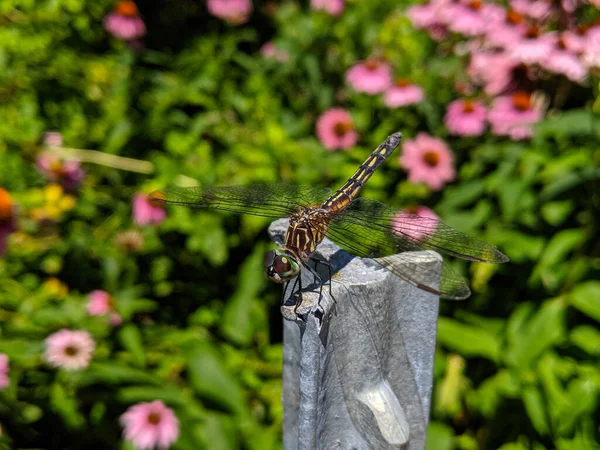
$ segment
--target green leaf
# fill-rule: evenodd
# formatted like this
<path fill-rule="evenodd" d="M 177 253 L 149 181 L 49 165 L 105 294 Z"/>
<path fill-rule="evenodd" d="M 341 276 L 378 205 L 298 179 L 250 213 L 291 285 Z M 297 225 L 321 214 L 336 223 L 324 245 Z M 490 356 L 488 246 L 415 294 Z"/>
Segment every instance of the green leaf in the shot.
<path fill-rule="evenodd" d="M 589 281 L 578 285 L 572 290 L 568 297 L 570 305 L 599 322 L 600 322 L 600 281 Z"/>
<path fill-rule="evenodd" d="M 133 324 L 127 324 L 119 330 L 119 339 L 124 348 L 130 352 L 132 357 L 133 362 L 137 367 L 145 367 L 145 352 L 141 334 L 138 327 Z"/>
<path fill-rule="evenodd" d="M 453 444 L 454 430 L 446 424 L 434 421 L 429 424 L 427 431 L 426 450 L 451 450 L 454 448 Z"/>
<path fill-rule="evenodd" d="M 600 356 L 600 331 L 595 327 L 587 325 L 583 325 L 574 328 L 571 332 L 570 337 L 570 341 L 577 346 L 591 355 Z"/>
<path fill-rule="evenodd" d="M 466 325 L 452 319 L 440 317 L 438 323 L 438 341 L 444 346 L 465 356 L 479 356 L 487 358 L 493 361 L 498 361 L 500 356 L 500 343 L 498 337 L 490 333 L 487 329 Z"/>
<path fill-rule="evenodd" d="M 82 382 L 88 384 L 116 384 L 135 383 L 154 384 L 158 385 L 164 382 L 160 378 L 147 371 L 122 365 L 115 361 L 108 363 L 93 362 L 82 376 Z"/>
<path fill-rule="evenodd" d="M 544 436 L 548 434 L 550 429 L 550 425 L 546 413 L 548 409 L 544 401 L 542 393 L 536 385 L 527 385 L 523 391 L 523 400 L 527 414 L 531 421 L 534 428 L 539 434 Z"/>
<path fill-rule="evenodd" d="M 50 393 L 50 406 L 52 410 L 61 416 L 67 427 L 74 429 L 80 429 L 85 423 L 85 419 L 78 409 L 78 398 L 71 392 L 67 392 L 63 386 L 60 383 L 56 382 L 51 386 Z"/>
<path fill-rule="evenodd" d="M 575 206 L 574 202 L 571 200 L 560 201 L 548 202 L 542 205 L 541 212 L 542 216 L 546 222 L 553 226 L 557 226 L 564 222 L 567 218 L 572 212 Z"/>

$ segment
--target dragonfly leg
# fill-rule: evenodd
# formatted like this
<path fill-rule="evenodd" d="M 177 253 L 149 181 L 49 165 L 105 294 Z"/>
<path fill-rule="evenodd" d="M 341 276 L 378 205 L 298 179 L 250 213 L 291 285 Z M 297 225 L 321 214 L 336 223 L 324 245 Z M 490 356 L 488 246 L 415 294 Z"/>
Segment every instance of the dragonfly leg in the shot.
<path fill-rule="evenodd" d="M 299 275 L 296 279 L 295 283 L 294 284 L 294 288 L 298 283 L 298 295 L 294 309 L 294 313 L 296 313 L 298 308 L 302 302 L 302 284 L 301 275 Z M 294 291 L 295 290 L 292 290 L 292 296 Z"/>
<path fill-rule="evenodd" d="M 332 292 L 332 281 L 331 264 L 327 261 L 322 260 L 315 258 L 311 258 L 315 265 L 314 272 L 321 282 L 320 299 L 321 297 L 323 284 L 322 279 L 317 273 L 318 265 L 321 264 L 327 268 L 329 284 L 328 282 L 329 297 L 335 302 L 335 299 Z"/>

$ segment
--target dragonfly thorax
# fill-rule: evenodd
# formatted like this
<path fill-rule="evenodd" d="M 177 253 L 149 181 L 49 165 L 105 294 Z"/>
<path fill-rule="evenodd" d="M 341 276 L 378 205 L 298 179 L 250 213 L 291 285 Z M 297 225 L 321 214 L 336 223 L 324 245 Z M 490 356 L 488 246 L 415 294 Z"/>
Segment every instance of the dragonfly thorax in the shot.
<path fill-rule="evenodd" d="M 327 231 L 329 219 L 326 212 L 320 208 L 306 208 L 290 216 L 290 221 L 288 229 L 286 233 L 284 249 L 292 251 L 296 255 L 303 261 L 308 261 L 318 246 L 323 240 Z"/>
<path fill-rule="evenodd" d="M 294 278 L 300 274 L 300 265 L 296 257 L 291 252 L 284 250 L 272 250 L 267 253 L 264 261 L 265 271 L 268 278 L 277 283 L 282 283 Z"/>

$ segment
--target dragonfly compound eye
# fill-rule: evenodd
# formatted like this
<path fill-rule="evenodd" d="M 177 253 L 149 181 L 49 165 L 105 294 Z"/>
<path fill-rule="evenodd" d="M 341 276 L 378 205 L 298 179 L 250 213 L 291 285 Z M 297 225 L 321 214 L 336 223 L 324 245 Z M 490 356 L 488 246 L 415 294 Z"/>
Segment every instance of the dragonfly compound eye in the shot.
<path fill-rule="evenodd" d="M 272 280 L 278 283 L 282 283 L 297 276 L 300 272 L 300 268 L 297 262 L 289 256 L 276 251 L 270 251 L 265 258 L 265 269 L 268 277 Z"/>

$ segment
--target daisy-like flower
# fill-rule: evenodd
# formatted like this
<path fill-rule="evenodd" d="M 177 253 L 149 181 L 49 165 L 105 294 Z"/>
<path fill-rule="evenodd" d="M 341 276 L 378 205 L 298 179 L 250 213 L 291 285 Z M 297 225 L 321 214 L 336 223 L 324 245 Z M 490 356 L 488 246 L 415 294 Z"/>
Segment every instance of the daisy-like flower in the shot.
<path fill-rule="evenodd" d="M 485 107 L 480 101 L 466 99 L 462 99 L 451 102 L 448 106 L 445 116 L 445 125 L 452 134 L 463 136 L 478 136 L 484 133 L 487 111 Z"/>
<path fill-rule="evenodd" d="M 533 134 L 532 125 L 537 122 L 542 118 L 542 113 L 540 109 L 535 106 L 531 100 L 531 93 L 520 91 L 510 96 L 500 97 L 494 100 L 492 107 L 488 114 L 488 120 L 491 125 L 492 134 L 508 136 L 513 140 L 520 140 L 529 137 Z"/>
<path fill-rule="evenodd" d="M 132 443 L 135 448 L 142 450 L 150 450 L 154 448 L 167 449 L 179 438 L 179 422 L 172 409 L 168 407 L 160 400 L 155 401 L 139 403 L 128 408 L 126 412 L 121 416 L 120 421 L 124 428 L 123 435 L 126 440 Z"/>
<path fill-rule="evenodd" d="M 451 0 L 434 0 L 430 2 L 422 5 L 413 5 L 407 9 L 406 14 L 415 28 L 426 30 L 433 39 L 440 40 L 446 36 L 447 32 L 446 24 L 448 19 L 447 12 L 447 8 L 452 4 Z"/>
<path fill-rule="evenodd" d="M 370 58 L 363 62 L 358 63 L 351 67 L 346 73 L 346 80 L 351 87 L 358 92 L 364 92 L 371 95 L 382 93 L 392 85 L 392 71 L 390 65 L 384 61 L 374 58 Z"/>
<path fill-rule="evenodd" d="M 572 29 L 566 30 L 562 32 L 560 36 L 560 40 L 564 43 L 565 48 L 569 51 L 576 54 L 581 54 L 585 50 L 586 42 L 586 29 L 582 27 L 575 27 Z"/>
<path fill-rule="evenodd" d="M 591 69 L 594 68 L 600 68 L 600 26 L 596 26 L 591 28 L 586 32 L 585 37 L 585 43 L 583 52 L 582 57 L 582 61 L 585 66 Z"/>
<path fill-rule="evenodd" d="M 245 23 L 248 19 L 253 10 L 253 6 L 251 0 L 207 0 L 207 8 L 210 14 L 216 17 L 220 18 L 233 25 L 237 25 Z"/>
<path fill-rule="evenodd" d="M 0 353 L 0 390 L 4 390 L 8 387 L 10 383 L 9 372 L 10 367 L 9 366 L 9 359 L 7 355 L 3 353 Z"/>
<path fill-rule="evenodd" d="M 268 41 L 261 46 L 260 52 L 263 57 L 276 60 L 280 62 L 286 62 L 290 59 L 288 53 L 284 50 L 276 47 L 272 41 Z"/>
<path fill-rule="evenodd" d="M 87 331 L 75 331 L 63 329 L 48 336 L 45 341 L 46 349 L 44 356 L 47 362 L 54 367 L 75 371 L 87 368 L 89 364 L 95 349 L 95 342 L 91 336 Z"/>
<path fill-rule="evenodd" d="M 101 290 L 94 290 L 88 294 L 88 298 L 87 311 L 89 316 L 100 316 L 109 315 L 111 324 L 116 326 L 122 324 L 122 319 L 115 309 L 115 299 L 108 292 Z"/>
<path fill-rule="evenodd" d="M 163 222 L 166 218 L 167 214 L 165 209 L 161 203 L 152 200 L 145 194 L 138 194 L 134 196 L 132 203 L 132 213 L 133 219 L 136 224 L 141 226 L 152 225 L 157 225 Z"/>
<path fill-rule="evenodd" d="M 65 191 L 73 192 L 77 190 L 80 186 L 85 174 L 78 160 L 63 160 L 56 155 L 46 151 L 40 153 L 36 159 L 36 169 L 49 181 L 57 183 L 61 185 Z"/>
<path fill-rule="evenodd" d="M 432 189 L 437 190 L 441 189 L 446 183 L 455 179 L 455 170 L 453 164 L 453 154 L 444 141 L 433 137 L 425 133 L 419 133 L 414 140 L 406 140 L 403 145 L 403 150 L 399 160 L 401 165 L 408 173 L 408 180 L 414 183 L 424 182 Z"/>
<path fill-rule="evenodd" d="M 61 132 L 55 131 L 48 131 L 42 134 L 42 144 L 47 147 L 63 147 L 63 136 Z"/>
<path fill-rule="evenodd" d="M 572 81 L 576 82 L 581 84 L 587 76 L 587 69 L 581 61 L 578 56 L 566 49 L 566 45 L 563 40 L 558 40 L 553 52 L 545 59 L 541 62 L 541 66 L 545 69 L 551 72 L 563 75 Z"/>
<path fill-rule="evenodd" d="M 424 97 L 424 93 L 421 87 L 405 79 L 397 79 L 392 87 L 389 88 L 384 94 L 384 102 L 386 106 L 393 108 L 420 103 Z"/>
<path fill-rule="evenodd" d="M 542 34 L 537 26 L 530 26 L 523 37 L 518 41 L 514 43 L 508 51 L 511 58 L 518 62 L 523 63 L 528 65 L 540 63 L 550 56 L 555 46 L 555 37 L 549 34 Z"/>
<path fill-rule="evenodd" d="M 434 233 L 440 218 L 430 209 L 424 206 L 406 208 L 398 212 L 393 221 L 393 225 L 394 231 L 398 234 L 403 235 L 418 241 L 420 239 L 429 237 Z"/>
<path fill-rule="evenodd" d="M 6 249 L 6 240 L 9 235 L 16 230 L 16 221 L 15 206 L 12 197 L 7 190 L 0 187 L 0 256 L 2 256 Z"/>
<path fill-rule="evenodd" d="M 343 11 L 345 6 L 344 0 L 311 0 L 311 8 L 314 10 L 319 10 L 324 11 L 330 15 L 336 17 L 340 15 Z"/>
<path fill-rule="evenodd" d="M 486 40 L 489 45 L 502 48 L 509 48 L 515 43 L 522 39 L 527 32 L 527 28 L 524 24 L 524 16 L 511 9 L 507 9 L 499 20 L 489 20 L 485 34 Z"/>
<path fill-rule="evenodd" d="M 521 14 L 531 18 L 539 21 L 545 19 L 550 13 L 552 9 L 552 2 L 548 1 L 532 0 L 511 0 L 510 3 L 511 8 Z"/>
<path fill-rule="evenodd" d="M 146 34 L 146 27 L 142 18 L 140 17 L 136 3 L 129 0 L 122 0 L 116 4 L 113 11 L 104 18 L 104 28 L 116 37 L 123 40 L 129 41 L 141 38 Z"/>
<path fill-rule="evenodd" d="M 447 27 L 452 31 L 468 36 L 479 36 L 485 33 L 490 21 L 499 21 L 505 15 L 503 7 L 490 3 L 485 3 L 480 0 L 464 0 L 452 4 L 448 6 L 448 14 Z"/>
<path fill-rule="evenodd" d="M 358 139 L 358 134 L 354 128 L 353 122 L 349 113 L 345 110 L 341 108 L 332 108 L 320 115 L 316 123 L 316 135 L 323 145 L 328 150 L 346 149 L 355 145 Z"/>
<path fill-rule="evenodd" d="M 472 53 L 467 72 L 475 84 L 484 85 L 484 92 L 489 95 L 496 95 L 508 89 L 514 82 L 514 74 L 517 64 L 503 52 L 498 53 L 482 52 Z"/>
<path fill-rule="evenodd" d="M 118 233 L 115 238 L 115 241 L 122 250 L 132 253 L 136 253 L 143 247 L 144 243 L 144 238 L 142 234 L 136 230 L 126 230 Z"/>

